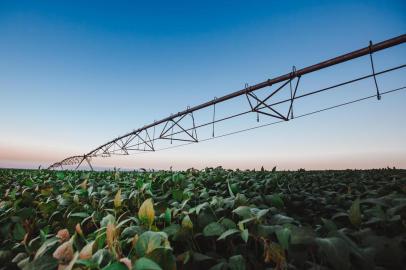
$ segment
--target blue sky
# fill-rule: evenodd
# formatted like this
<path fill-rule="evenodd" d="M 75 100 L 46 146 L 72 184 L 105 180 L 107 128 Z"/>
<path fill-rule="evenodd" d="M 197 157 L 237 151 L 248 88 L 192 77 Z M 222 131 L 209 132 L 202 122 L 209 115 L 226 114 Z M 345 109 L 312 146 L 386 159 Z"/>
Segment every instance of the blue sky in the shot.
<path fill-rule="evenodd" d="M 253 84 L 290 71 L 292 66 L 303 67 L 367 45 L 370 40 L 377 42 L 406 33 L 406 3 L 401 1 L 205 1 L 200 3 L 189 1 L 166 1 L 149 3 L 130 1 L 77 1 L 1 1 L 0 9 L 0 166 L 35 167 L 49 164 L 70 155 L 84 153 L 114 137 L 183 109 L 242 88 L 245 83 Z M 406 114 L 406 96 L 404 91 L 383 98 L 381 102 L 371 101 L 291 122 L 192 146 L 143 155 L 94 161 L 97 166 L 165 168 L 178 168 L 214 166 L 220 165 L 231 168 L 278 167 L 288 169 L 304 167 L 312 169 L 335 168 L 362 168 L 391 166 L 406 167 L 406 127 L 402 123 Z M 370 72 L 367 57 L 335 71 L 322 73 L 318 78 L 303 83 L 304 89 L 310 90 L 324 86 L 334 81 Z M 358 86 L 366 91 L 361 94 L 348 89 L 335 95 L 323 95 L 300 105 L 297 112 L 305 112 L 323 104 L 332 104 L 373 91 L 373 83 Z M 375 55 L 378 69 L 406 62 L 406 45 L 401 45 L 387 52 Z M 405 70 L 379 82 L 383 90 L 405 85 Z M 219 132 L 226 132 L 255 125 L 255 115 L 251 118 L 217 128 Z M 220 109 L 219 114 L 242 110 L 248 105 L 241 103 Z M 261 124 L 268 120 L 261 117 Z"/>

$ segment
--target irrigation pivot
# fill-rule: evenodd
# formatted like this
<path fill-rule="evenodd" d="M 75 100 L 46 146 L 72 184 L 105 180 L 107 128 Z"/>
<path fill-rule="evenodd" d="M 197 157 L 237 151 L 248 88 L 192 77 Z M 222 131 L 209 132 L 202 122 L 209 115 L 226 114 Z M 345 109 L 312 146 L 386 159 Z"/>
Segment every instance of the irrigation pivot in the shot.
<path fill-rule="evenodd" d="M 398 36 L 375 44 L 370 42 L 368 46 L 334 58 L 297 70 L 294 66 L 291 72 L 259 83 L 251 86 L 247 85 L 242 89 L 187 109 L 151 123 L 107 142 L 97 147 L 86 154 L 72 156 L 51 165 L 49 169 L 63 168 L 63 166 L 74 165 L 78 168 L 85 160 L 92 169 L 91 159 L 97 157 L 109 157 L 113 155 L 127 155 L 135 151 L 157 151 L 156 142 L 162 140 L 179 141 L 189 144 L 211 139 L 216 137 L 214 133 L 215 124 L 251 113 L 265 115 L 277 121 L 275 122 L 255 127 L 260 127 L 275 123 L 283 122 L 323 111 L 367 99 L 374 98 L 380 100 L 383 95 L 406 89 L 406 84 L 393 89 L 382 91 L 379 86 L 377 80 L 379 76 L 406 68 L 406 64 L 397 65 L 380 71 L 376 71 L 373 59 L 373 53 L 391 48 L 406 42 L 406 34 Z M 368 79 L 373 80 L 375 88 L 373 94 L 358 99 L 294 116 L 293 112 L 295 101 L 310 96 L 319 94 L 323 92 L 338 89 L 343 86 Z M 359 58 L 367 55 L 369 59 L 371 73 L 319 89 L 299 95 L 299 84 L 303 76 L 310 74 L 317 74 L 318 71 Z M 220 118 L 216 118 L 216 105 L 237 98 L 246 96 L 246 110 Z M 203 110 L 212 108 L 212 115 L 211 119 L 198 124 L 196 120 L 196 112 Z M 199 139 L 197 130 L 204 127 L 209 127 L 213 130 L 211 138 Z M 289 97 L 278 101 L 274 100 L 275 95 L 282 91 L 288 91 Z M 257 95 L 257 91 L 266 88 L 271 88 L 277 86 L 269 91 L 264 98 Z M 286 110 L 282 110 L 277 107 L 286 104 Z M 217 137 L 226 136 L 237 132 L 232 132 Z"/>

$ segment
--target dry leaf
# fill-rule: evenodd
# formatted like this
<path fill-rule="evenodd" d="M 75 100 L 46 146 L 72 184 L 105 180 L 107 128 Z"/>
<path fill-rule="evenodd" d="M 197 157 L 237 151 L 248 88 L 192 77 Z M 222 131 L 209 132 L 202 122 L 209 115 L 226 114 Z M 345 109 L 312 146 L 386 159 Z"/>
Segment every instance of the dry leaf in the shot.
<path fill-rule="evenodd" d="M 72 260 L 74 253 L 72 245 L 73 244 L 69 241 L 62 244 L 54 251 L 53 256 L 56 259 L 61 263 L 59 264 L 67 264 Z"/>
<path fill-rule="evenodd" d="M 83 189 L 85 189 L 86 191 L 87 187 L 87 179 L 85 179 L 79 186 Z"/>
<path fill-rule="evenodd" d="M 112 248 L 115 241 L 116 231 L 116 226 L 114 224 L 110 223 L 107 225 L 106 232 L 106 240 L 107 244 L 110 249 Z"/>
<path fill-rule="evenodd" d="M 82 259 L 90 259 L 92 257 L 93 253 L 93 250 L 94 240 L 83 247 L 79 254 L 79 258 Z"/>
<path fill-rule="evenodd" d="M 189 216 L 190 215 L 186 215 L 183 219 L 182 222 L 182 227 L 188 229 L 192 230 L 193 228 L 193 224 Z"/>
<path fill-rule="evenodd" d="M 65 242 L 70 239 L 70 235 L 68 230 L 67 229 L 63 229 L 58 231 L 56 237 L 60 239 L 60 242 Z"/>
<path fill-rule="evenodd" d="M 79 223 L 78 222 L 75 228 L 75 232 L 76 231 L 78 235 L 83 236 L 83 232 Z"/>
<path fill-rule="evenodd" d="M 122 200 L 121 195 L 121 189 L 119 189 L 116 194 L 114 200 L 114 206 L 115 208 L 119 208 L 121 205 Z"/>
<path fill-rule="evenodd" d="M 360 201 L 358 197 L 353 203 L 350 208 L 349 213 L 349 217 L 350 221 L 354 226 L 358 227 L 360 226 L 362 221 L 361 218 L 361 216 Z"/>
<path fill-rule="evenodd" d="M 155 213 L 152 200 L 151 197 L 143 202 L 139 210 L 138 215 L 139 219 L 144 223 L 147 223 L 150 228 L 155 218 Z"/>
<path fill-rule="evenodd" d="M 268 244 L 266 240 L 264 238 L 264 262 L 267 263 L 272 262 L 276 264 L 276 269 L 285 269 L 286 267 L 286 260 L 285 253 L 282 247 L 276 243 L 273 243 L 272 241 Z"/>
<path fill-rule="evenodd" d="M 69 263 L 68 265 L 61 265 L 61 263 L 58 267 L 58 269 L 59 270 L 59 269 L 64 270 L 72 270 L 78 258 L 79 254 L 80 253 L 76 252 L 75 253 L 72 259 Z M 63 267 L 59 268 L 61 266 Z"/>
<path fill-rule="evenodd" d="M 133 269 L 132 268 L 132 264 L 131 260 L 125 257 L 126 258 L 121 258 L 120 261 L 121 262 L 126 265 L 129 270 Z"/>

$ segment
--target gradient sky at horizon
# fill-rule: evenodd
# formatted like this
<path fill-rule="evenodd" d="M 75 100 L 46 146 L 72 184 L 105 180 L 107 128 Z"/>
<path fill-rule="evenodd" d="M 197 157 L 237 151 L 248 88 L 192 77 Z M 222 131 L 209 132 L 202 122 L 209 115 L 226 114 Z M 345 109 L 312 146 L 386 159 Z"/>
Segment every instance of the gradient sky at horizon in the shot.
<path fill-rule="evenodd" d="M 186 108 L 240 89 L 247 83 L 252 84 L 289 72 L 293 64 L 299 68 L 366 46 L 370 40 L 377 42 L 406 33 L 406 1 L 352 1 L 206 1 L 199 3 L 190 1 L 142 3 L 137 1 L 77 1 L 0 1 L 0 167 L 43 167 L 71 155 L 85 153 L 112 138 Z M 406 114 L 406 90 L 382 97 L 381 101 L 371 100 L 293 121 L 211 141 L 155 153 L 94 160 L 94 165 L 100 167 L 151 168 L 161 169 L 218 166 L 243 169 L 278 166 L 283 169 L 323 169 L 368 168 L 392 166 L 406 168 L 406 127 L 404 118 Z M 304 80 L 299 91 L 314 90 L 339 80 L 370 73 L 369 58 L 363 58 Z M 374 93 L 373 81 L 369 81 L 336 93 L 324 94 L 297 105 L 295 109 L 298 114 L 318 108 L 323 104 L 329 105 Z M 375 54 L 377 70 L 406 62 L 406 44 Z M 406 85 L 406 69 L 377 79 L 381 89 L 386 90 Z M 218 134 L 255 125 L 255 114 L 247 118 L 216 127 Z M 247 103 L 242 102 L 219 109 L 219 115 L 246 109 Z M 270 121 L 262 115 L 260 124 Z"/>

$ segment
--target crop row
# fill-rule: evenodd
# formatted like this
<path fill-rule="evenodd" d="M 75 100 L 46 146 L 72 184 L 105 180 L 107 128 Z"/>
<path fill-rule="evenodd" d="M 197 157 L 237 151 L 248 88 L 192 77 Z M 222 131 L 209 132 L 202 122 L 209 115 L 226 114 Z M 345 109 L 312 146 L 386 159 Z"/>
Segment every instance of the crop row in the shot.
<path fill-rule="evenodd" d="M 201 171 L 191 169 L 183 172 L 121 172 L 117 171 L 97 172 L 30 170 L 0 170 L 0 269 L 123 269 L 305 269 L 400 269 L 405 264 L 406 214 L 406 171 L 390 169 L 359 171 L 255 171 L 225 170 L 221 168 L 209 168 Z"/>

